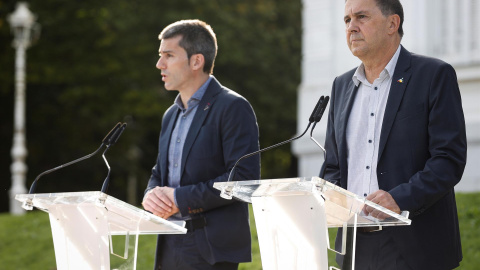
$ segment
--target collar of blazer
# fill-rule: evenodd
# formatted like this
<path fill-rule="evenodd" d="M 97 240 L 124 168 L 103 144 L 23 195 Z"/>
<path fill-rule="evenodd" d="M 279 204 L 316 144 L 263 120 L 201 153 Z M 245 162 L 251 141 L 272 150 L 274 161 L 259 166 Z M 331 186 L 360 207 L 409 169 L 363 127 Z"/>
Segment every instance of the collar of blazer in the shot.
<path fill-rule="evenodd" d="M 392 78 L 392 82 L 385 110 L 380 139 L 378 159 L 380 159 L 396 116 L 411 75 L 410 66 L 411 68 L 411 53 L 402 46 L 395 70 Z M 354 83 L 353 80 L 350 80 L 346 89 L 343 102 L 346 106 L 343 109 L 340 116 L 340 122 L 341 124 L 339 134 L 342 134 L 341 144 L 346 147 L 339 147 L 342 151 L 341 155 L 346 157 L 347 153 L 346 140 L 346 129 L 349 117 L 358 88 Z M 355 69 L 351 71 L 353 76 Z"/>
<path fill-rule="evenodd" d="M 187 135 L 182 154 L 181 174 L 183 174 L 185 161 L 201 127 L 212 107 L 216 99 L 222 88 L 221 84 L 213 77 L 209 84 L 203 97 L 199 104 L 193 120 Z M 163 135 L 160 140 L 160 151 L 164 150 L 160 156 L 161 160 L 160 160 L 162 176 L 162 182 L 164 186 L 168 185 L 168 149 L 172 133 L 180 110 L 176 109 L 176 105 L 169 108 L 173 112 L 167 112 L 165 121 L 166 125 Z"/>
<path fill-rule="evenodd" d="M 199 104 L 191 125 L 189 131 L 188 129 L 187 137 L 183 146 L 182 157 L 182 161 L 180 173 L 180 178 L 185 168 L 185 164 L 193 144 L 205 120 L 210 112 L 217 98 L 218 94 L 220 94 L 222 90 L 222 86 L 214 76 L 208 86 Z M 168 149 L 173 130 L 180 110 L 178 109 L 174 109 L 170 116 L 164 135 L 160 141 L 160 145 L 161 149 Z M 165 151 L 163 155 L 161 155 L 162 175 L 162 180 L 166 186 L 167 185 L 168 171 L 167 167 L 168 161 L 168 152 Z"/>
<path fill-rule="evenodd" d="M 343 102 L 341 103 L 346 104 L 340 114 L 340 119 L 339 123 L 341 123 L 339 134 L 342 134 L 342 138 L 340 143 L 341 145 L 339 148 L 341 152 L 340 155 L 346 158 L 341 160 L 346 160 L 347 155 L 347 151 L 346 130 L 349 116 L 353 106 L 354 100 L 358 91 L 358 88 L 353 81 L 350 79 L 348 84 L 344 98 Z"/>
<path fill-rule="evenodd" d="M 188 156 L 190 152 L 192 146 L 207 116 L 212 110 L 213 105 L 216 100 L 217 96 L 221 91 L 222 87 L 220 83 L 213 77 L 209 84 L 207 89 L 202 99 L 199 104 L 193 120 L 187 135 L 182 154 L 181 170 L 180 175 L 183 175 L 185 163 Z"/>
<path fill-rule="evenodd" d="M 391 86 L 387 103 L 385 110 L 381 133 L 380 137 L 378 159 L 380 159 L 384 149 L 390 132 L 403 97 L 411 75 L 410 66 L 411 68 L 411 53 L 402 46 L 401 50 L 394 73 L 392 80 Z"/>

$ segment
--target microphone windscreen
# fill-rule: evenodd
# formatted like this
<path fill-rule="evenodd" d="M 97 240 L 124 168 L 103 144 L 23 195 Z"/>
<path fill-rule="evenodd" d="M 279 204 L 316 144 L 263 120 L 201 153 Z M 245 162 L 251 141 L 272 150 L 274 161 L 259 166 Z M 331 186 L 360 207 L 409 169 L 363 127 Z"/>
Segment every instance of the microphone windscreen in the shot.
<path fill-rule="evenodd" d="M 122 125 L 119 121 L 105 137 L 102 142 L 103 144 L 107 144 L 110 139 L 119 128 Z"/>
<path fill-rule="evenodd" d="M 314 120 L 315 122 L 319 122 L 321 119 L 325 110 L 329 100 L 329 96 L 326 96 L 323 101 L 321 105 L 318 108 L 316 113 L 315 114 Z"/>
<path fill-rule="evenodd" d="M 116 143 L 120 136 L 123 132 L 125 129 L 127 125 L 126 123 L 123 123 L 115 132 L 110 139 L 108 144 L 111 146 L 112 145 Z"/>
<path fill-rule="evenodd" d="M 325 96 L 321 96 L 314 108 L 309 119 L 309 121 L 310 123 L 314 121 L 316 112 L 319 106 L 323 103 L 324 97 Z"/>

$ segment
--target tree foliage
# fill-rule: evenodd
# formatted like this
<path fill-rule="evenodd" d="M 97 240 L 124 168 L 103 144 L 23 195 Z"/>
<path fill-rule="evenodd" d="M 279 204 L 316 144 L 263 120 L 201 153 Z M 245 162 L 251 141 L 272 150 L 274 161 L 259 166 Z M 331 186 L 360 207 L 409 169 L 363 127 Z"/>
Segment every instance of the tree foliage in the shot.
<path fill-rule="evenodd" d="M 105 154 L 112 169 L 112 180 L 109 193 L 124 200 L 128 189 L 138 197 L 129 197 L 131 203 L 139 203 L 156 157 L 161 118 L 166 108 L 171 105 L 176 94 L 164 90 L 159 71 L 154 68 L 158 57 L 158 34 L 167 25 L 177 20 L 197 18 L 208 22 L 217 34 L 219 50 L 213 73 L 224 85 L 238 92 L 250 101 L 256 113 L 260 129 L 261 148 L 293 137 L 296 127 L 296 91 L 300 81 L 301 37 L 301 1 L 263 0 L 211 0 L 207 1 L 191 0 L 163 1 L 153 0 L 79 1 L 43 0 L 31 2 L 29 7 L 37 16 L 42 29 L 40 40 L 27 51 L 27 129 L 28 167 L 27 186 L 41 172 L 94 151 L 110 128 L 120 120 L 129 124 L 118 143 Z M 1 139 L 0 158 L 1 192 L 0 211 L 8 210 L 7 201 L 11 178 L 9 167 L 11 163 L 10 151 L 13 133 L 14 51 L 11 45 L 12 35 L 5 17 L 15 9 L 15 2 L 0 0 L 0 73 Z M 92 159 L 43 177 L 38 184 L 38 192 L 57 192 L 99 190 L 108 170 L 99 155 Z M 262 179 L 296 176 L 296 161 L 287 145 L 262 155 Z"/>

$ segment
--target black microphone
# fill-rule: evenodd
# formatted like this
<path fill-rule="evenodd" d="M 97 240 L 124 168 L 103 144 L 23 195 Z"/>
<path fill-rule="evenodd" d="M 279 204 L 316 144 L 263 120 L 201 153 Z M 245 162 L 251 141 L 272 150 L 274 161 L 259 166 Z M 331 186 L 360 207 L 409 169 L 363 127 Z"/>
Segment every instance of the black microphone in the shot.
<path fill-rule="evenodd" d="M 239 158 L 231 169 L 227 182 L 229 182 L 234 178 L 235 174 L 235 170 L 240 161 L 251 156 L 259 154 L 263 152 L 277 147 L 298 139 L 302 137 L 307 132 L 311 125 L 315 120 L 316 113 L 317 111 L 324 101 L 324 96 L 321 96 L 316 105 L 309 118 L 309 122 L 304 132 L 300 135 L 279 143 L 251 153 L 245 155 Z"/>
<path fill-rule="evenodd" d="M 315 121 L 314 125 L 312 127 L 310 135 L 310 139 L 320 147 L 324 154 L 324 160 L 326 157 L 326 151 L 324 147 L 313 138 L 313 131 L 316 125 L 321 119 L 326 109 L 326 107 L 329 101 L 329 96 L 326 96 L 322 104 L 318 107 L 314 117 L 314 121 Z"/>
<path fill-rule="evenodd" d="M 321 119 L 325 111 L 329 101 L 329 96 L 326 96 L 323 101 L 321 105 L 317 108 L 314 119 L 315 123 L 318 123 Z"/>
<path fill-rule="evenodd" d="M 109 139 L 107 142 L 107 146 L 105 150 L 102 155 L 103 158 L 106 165 L 108 169 L 108 172 L 102 186 L 101 192 L 106 193 L 107 190 L 109 185 L 111 168 L 110 167 L 108 162 L 105 156 L 105 154 L 111 146 L 112 146 L 116 143 L 118 139 L 125 129 L 127 125 L 126 123 L 123 123 L 114 133 Z"/>
<path fill-rule="evenodd" d="M 109 142 L 114 134 L 119 130 L 122 125 L 122 123 L 118 122 L 112 129 L 105 137 L 102 141 L 102 144 L 107 145 L 109 144 Z"/>
<path fill-rule="evenodd" d="M 125 129 L 127 125 L 127 123 L 123 123 L 113 132 L 112 136 L 109 137 L 106 142 L 107 148 L 111 147 L 112 146 L 116 143 L 118 139 Z M 119 122 L 118 124 L 120 124 Z"/>
<path fill-rule="evenodd" d="M 319 107 L 323 102 L 324 100 L 324 96 L 321 96 L 314 108 L 314 109 L 311 114 L 309 118 L 309 123 L 313 123 L 315 120 L 315 116 L 317 111 Z"/>
<path fill-rule="evenodd" d="M 314 117 L 314 123 L 311 130 L 311 134 L 313 134 L 313 131 L 316 125 L 321 119 L 325 111 L 327 105 L 329 101 L 329 96 L 326 96 L 316 110 L 313 119 Z"/>
<path fill-rule="evenodd" d="M 105 137 L 100 145 L 97 150 L 96 150 L 92 153 L 80 158 L 54 168 L 43 172 L 36 177 L 31 186 L 29 192 L 29 194 L 31 194 L 35 191 L 38 180 L 44 175 L 45 175 L 60 169 L 76 163 L 89 158 L 93 156 L 104 146 L 109 144 L 109 142 L 121 127 L 121 123 L 120 122 L 115 125 L 115 126 Z"/>

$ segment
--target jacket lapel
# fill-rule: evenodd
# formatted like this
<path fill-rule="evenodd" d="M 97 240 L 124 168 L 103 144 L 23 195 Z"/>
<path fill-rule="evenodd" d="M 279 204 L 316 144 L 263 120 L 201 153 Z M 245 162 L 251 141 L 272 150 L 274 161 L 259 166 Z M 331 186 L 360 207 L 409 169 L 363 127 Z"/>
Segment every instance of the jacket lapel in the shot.
<path fill-rule="evenodd" d="M 410 68 L 411 60 L 411 54 L 402 46 L 401 50 L 395 70 L 392 80 L 392 82 L 387 103 L 385 110 L 381 133 L 380 138 L 379 147 L 378 160 L 380 160 L 382 153 L 384 149 L 394 121 L 403 97 L 404 93 L 409 81 L 411 74 L 408 70 Z"/>
<path fill-rule="evenodd" d="M 178 110 L 177 106 L 173 106 L 172 110 L 174 110 L 171 114 L 169 119 L 167 123 L 167 126 L 165 132 L 161 138 L 160 141 L 161 152 L 160 159 L 161 157 L 160 163 L 162 175 L 162 181 L 164 186 L 168 186 L 168 151 L 171 137 L 179 112 L 179 108 Z"/>
<path fill-rule="evenodd" d="M 340 140 L 340 144 L 338 148 L 340 153 L 339 161 L 345 161 L 344 165 L 340 164 L 342 170 L 346 171 L 347 165 L 347 152 L 346 129 L 348 123 L 348 119 L 351 112 L 356 95 L 358 91 L 358 88 L 353 81 L 350 79 L 346 92 L 344 96 L 344 100 L 341 100 L 342 104 L 346 104 L 341 113 L 339 123 L 341 123 L 339 133 L 341 137 Z M 342 183 L 346 187 L 347 183 Z"/>
<path fill-rule="evenodd" d="M 181 171 L 180 177 L 181 179 L 184 171 L 186 161 L 191 149 L 193 144 L 196 139 L 199 132 L 206 118 L 212 109 L 212 107 L 216 99 L 217 94 L 219 94 L 221 89 L 218 81 L 213 77 L 209 84 L 205 93 L 202 99 L 198 105 L 194 118 L 192 122 L 186 138 L 182 154 Z"/>

